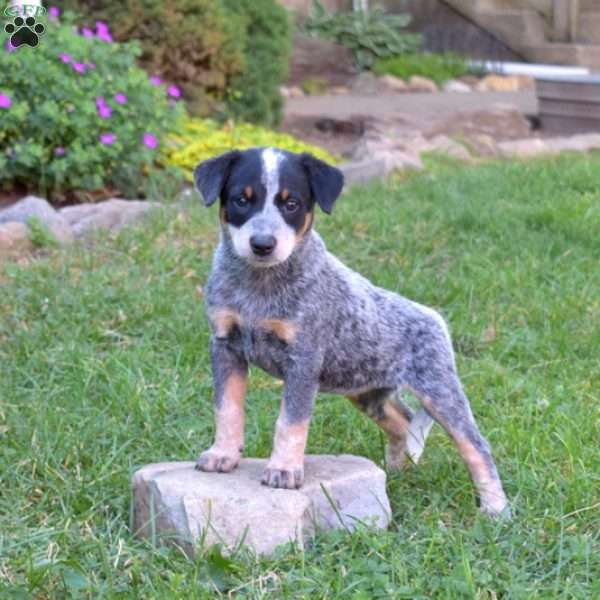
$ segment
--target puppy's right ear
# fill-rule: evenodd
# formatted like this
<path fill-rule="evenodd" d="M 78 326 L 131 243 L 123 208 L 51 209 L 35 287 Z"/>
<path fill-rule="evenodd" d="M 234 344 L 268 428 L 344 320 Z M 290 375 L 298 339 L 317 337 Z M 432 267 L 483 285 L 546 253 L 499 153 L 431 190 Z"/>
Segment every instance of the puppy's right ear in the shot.
<path fill-rule="evenodd" d="M 205 206 L 211 206 L 219 197 L 222 191 L 232 166 L 242 153 L 238 150 L 234 150 L 200 163 L 194 170 L 194 179 L 196 187 L 201 194 L 204 200 Z"/>

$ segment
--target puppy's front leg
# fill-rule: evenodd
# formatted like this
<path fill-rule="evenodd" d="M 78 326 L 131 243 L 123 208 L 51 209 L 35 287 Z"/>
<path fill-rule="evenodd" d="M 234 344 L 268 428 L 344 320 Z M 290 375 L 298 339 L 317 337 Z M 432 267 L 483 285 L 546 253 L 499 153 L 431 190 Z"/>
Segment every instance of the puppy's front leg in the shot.
<path fill-rule="evenodd" d="M 318 389 L 317 379 L 309 375 L 295 372 L 286 376 L 284 395 L 280 413 L 276 425 L 273 451 L 262 477 L 262 483 L 271 487 L 292 489 L 301 487 L 304 477 L 304 457 L 311 414 Z"/>
<path fill-rule="evenodd" d="M 214 401 L 216 421 L 216 430 L 215 441 L 211 448 L 200 455 L 196 464 L 196 469 L 204 471 L 231 472 L 239 462 L 244 443 L 244 405 L 247 382 L 248 365 L 244 358 L 233 351 L 226 338 L 214 337 L 211 342 L 211 356 L 214 384 Z"/>

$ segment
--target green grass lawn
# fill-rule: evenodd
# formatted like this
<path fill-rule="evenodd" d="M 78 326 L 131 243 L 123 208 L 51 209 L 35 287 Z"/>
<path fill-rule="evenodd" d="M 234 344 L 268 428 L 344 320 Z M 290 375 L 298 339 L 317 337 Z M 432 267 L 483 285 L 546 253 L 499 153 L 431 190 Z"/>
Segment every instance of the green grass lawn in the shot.
<path fill-rule="evenodd" d="M 192 459 L 211 442 L 213 428 L 207 325 L 196 289 L 205 281 L 217 235 L 218 211 L 199 208 L 176 218 L 169 208 L 139 229 L 124 232 L 115 240 L 100 237 L 91 248 L 56 249 L 27 268 L 7 267 L 0 279 L 0 598 L 212 598 L 219 594 L 255 598 L 600 598 L 600 156 L 570 157 L 530 163 L 500 163 L 475 167 L 439 166 L 403 181 L 355 189 L 342 198 L 332 216 L 318 215 L 318 228 L 334 254 L 378 284 L 435 307 L 445 315 L 453 332 L 461 376 L 480 426 L 491 443 L 516 516 L 510 524 L 493 524 L 477 514 L 473 487 L 460 458 L 441 428 L 435 427 L 420 465 L 387 478 L 394 519 L 389 531 L 323 534 L 304 552 L 288 548 L 267 561 L 241 551 L 228 560 L 206 550 L 190 561 L 175 549 L 155 548 L 131 537 L 129 478 L 135 468 L 149 462 Z M 382 463 L 384 441 L 377 428 L 341 398 L 323 395 L 318 401 L 307 448 L 310 453 L 354 453 Z M 247 456 L 268 457 L 282 386 L 253 370 L 248 401 Z"/>

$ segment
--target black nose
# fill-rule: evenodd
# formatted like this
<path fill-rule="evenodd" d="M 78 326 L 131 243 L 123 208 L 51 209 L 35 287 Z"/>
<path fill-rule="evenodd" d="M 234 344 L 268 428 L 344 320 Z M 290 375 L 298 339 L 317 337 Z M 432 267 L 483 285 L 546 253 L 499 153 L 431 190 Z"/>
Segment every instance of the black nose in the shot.
<path fill-rule="evenodd" d="M 250 244 L 253 251 L 256 255 L 261 256 L 266 256 L 270 254 L 274 250 L 276 244 L 276 240 L 274 236 L 270 235 L 255 235 L 250 238 Z"/>

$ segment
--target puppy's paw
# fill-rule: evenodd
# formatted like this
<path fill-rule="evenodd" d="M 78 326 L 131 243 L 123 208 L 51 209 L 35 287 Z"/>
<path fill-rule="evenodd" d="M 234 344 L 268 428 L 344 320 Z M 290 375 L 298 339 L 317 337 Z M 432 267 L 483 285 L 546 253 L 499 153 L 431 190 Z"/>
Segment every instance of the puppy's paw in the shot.
<path fill-rule="evenodd" d="M 215 449 L 211 449 L 204 452 L 198 457 L 195 467 L 198 470 L 208 472 L 219 472 L 224 473 L 231 472 L 238 465 L 240 458 L 240 453 L 225 452 Z"/>
<path fill-rule="evenodd" d="M 480 511 L 488 517 L 495 521 L 506 522 L 511 521 L 513 517 L 511 509 L 508 503 L 501 507 L 497 507 L 481 504 Z"/>
<path fill-rule="evenodd" d="M 274 488 L 295 489 L 299 489 L 303 483 L 304 475 L 303 468 L 297 468 L 289 470 L 273 468 L 267 466 L 263 473 L 261 481 L 262 484 Z"/>

